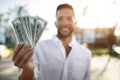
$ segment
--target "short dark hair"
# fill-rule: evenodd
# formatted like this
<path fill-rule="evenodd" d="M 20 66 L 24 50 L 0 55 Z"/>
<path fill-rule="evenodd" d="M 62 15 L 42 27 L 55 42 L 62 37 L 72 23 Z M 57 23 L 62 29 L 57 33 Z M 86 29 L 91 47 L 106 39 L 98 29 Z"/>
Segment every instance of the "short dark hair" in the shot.
<path fill-rule="evenodd" d="M 69 4 L 65 3 L 63 4 L 58 5 L 58 6 L 56 10 L 56 16 L 57 14 L 57 13 L 60 9 L 67 8 L 72 10 L 74 15 L 74 10 L 72 6 Z"/>

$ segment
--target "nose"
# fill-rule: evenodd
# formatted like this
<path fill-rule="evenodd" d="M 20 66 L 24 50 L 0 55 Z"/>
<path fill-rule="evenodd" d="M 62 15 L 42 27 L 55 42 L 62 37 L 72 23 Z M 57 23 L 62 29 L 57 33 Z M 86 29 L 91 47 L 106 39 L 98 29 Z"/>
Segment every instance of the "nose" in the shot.
<path fill-rule="evenodd" d="M 66 20 L 67 19 L 63 20 L 63 25 L 68 25 L 70 23 Z"/>

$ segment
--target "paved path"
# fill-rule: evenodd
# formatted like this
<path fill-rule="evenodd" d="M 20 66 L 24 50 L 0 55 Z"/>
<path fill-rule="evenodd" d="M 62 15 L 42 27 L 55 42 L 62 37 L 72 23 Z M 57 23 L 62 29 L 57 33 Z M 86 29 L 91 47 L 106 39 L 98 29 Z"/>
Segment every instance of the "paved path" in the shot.
<path fill-rule="evenodd" d="M 0 63 L 0 80 L 17 80 L 18 74 L 19 70 L 18 72 L 18 68 L 13 65 L 13 63 L 10 56 L 9 58 L 1 60 Z"/>
<path fill-rule="evenodd" d="M 120 59 L 115 58 L 108 56 L 103 56 L 99 57 L 93 57 L 92 59 L 91 68 L 92 76 L 92 80 L 120 80 Z M 107 66 L 106 67 L 106 68 L 103 67 Z"/>

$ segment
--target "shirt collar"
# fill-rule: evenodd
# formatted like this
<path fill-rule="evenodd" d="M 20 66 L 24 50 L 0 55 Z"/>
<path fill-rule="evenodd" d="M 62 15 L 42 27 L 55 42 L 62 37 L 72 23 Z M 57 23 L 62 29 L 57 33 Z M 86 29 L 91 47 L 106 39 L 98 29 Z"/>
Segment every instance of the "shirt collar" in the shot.
<path fill-rule="evenodd" d="M 61 40 L 55 35 L 54 35 L 52 39 L 55 44 L 57 45 L 62 44 Z M 71 47 L 75 46 L 73 45 L 76 44 L 77 41 L 76 40 L 74 36 L 73 35 L 71 42 L 69 44 L 70 48 Z"/>

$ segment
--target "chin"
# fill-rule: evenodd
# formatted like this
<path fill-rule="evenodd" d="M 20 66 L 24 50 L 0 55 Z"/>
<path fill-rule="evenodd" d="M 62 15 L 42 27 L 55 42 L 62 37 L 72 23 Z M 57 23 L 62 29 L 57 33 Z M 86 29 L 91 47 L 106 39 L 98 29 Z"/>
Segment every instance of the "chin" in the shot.
<path fill-rule="evenodd" d="M 59 32 L 58 30 L 58 35 L 64 38 L 70 37 L 72 34 L 71 32 Z"/>
<path fill-rule="evenodd" d="M 66 38 L 71 36 L 71 34 L 60 34 L 61 37 Z"/>

